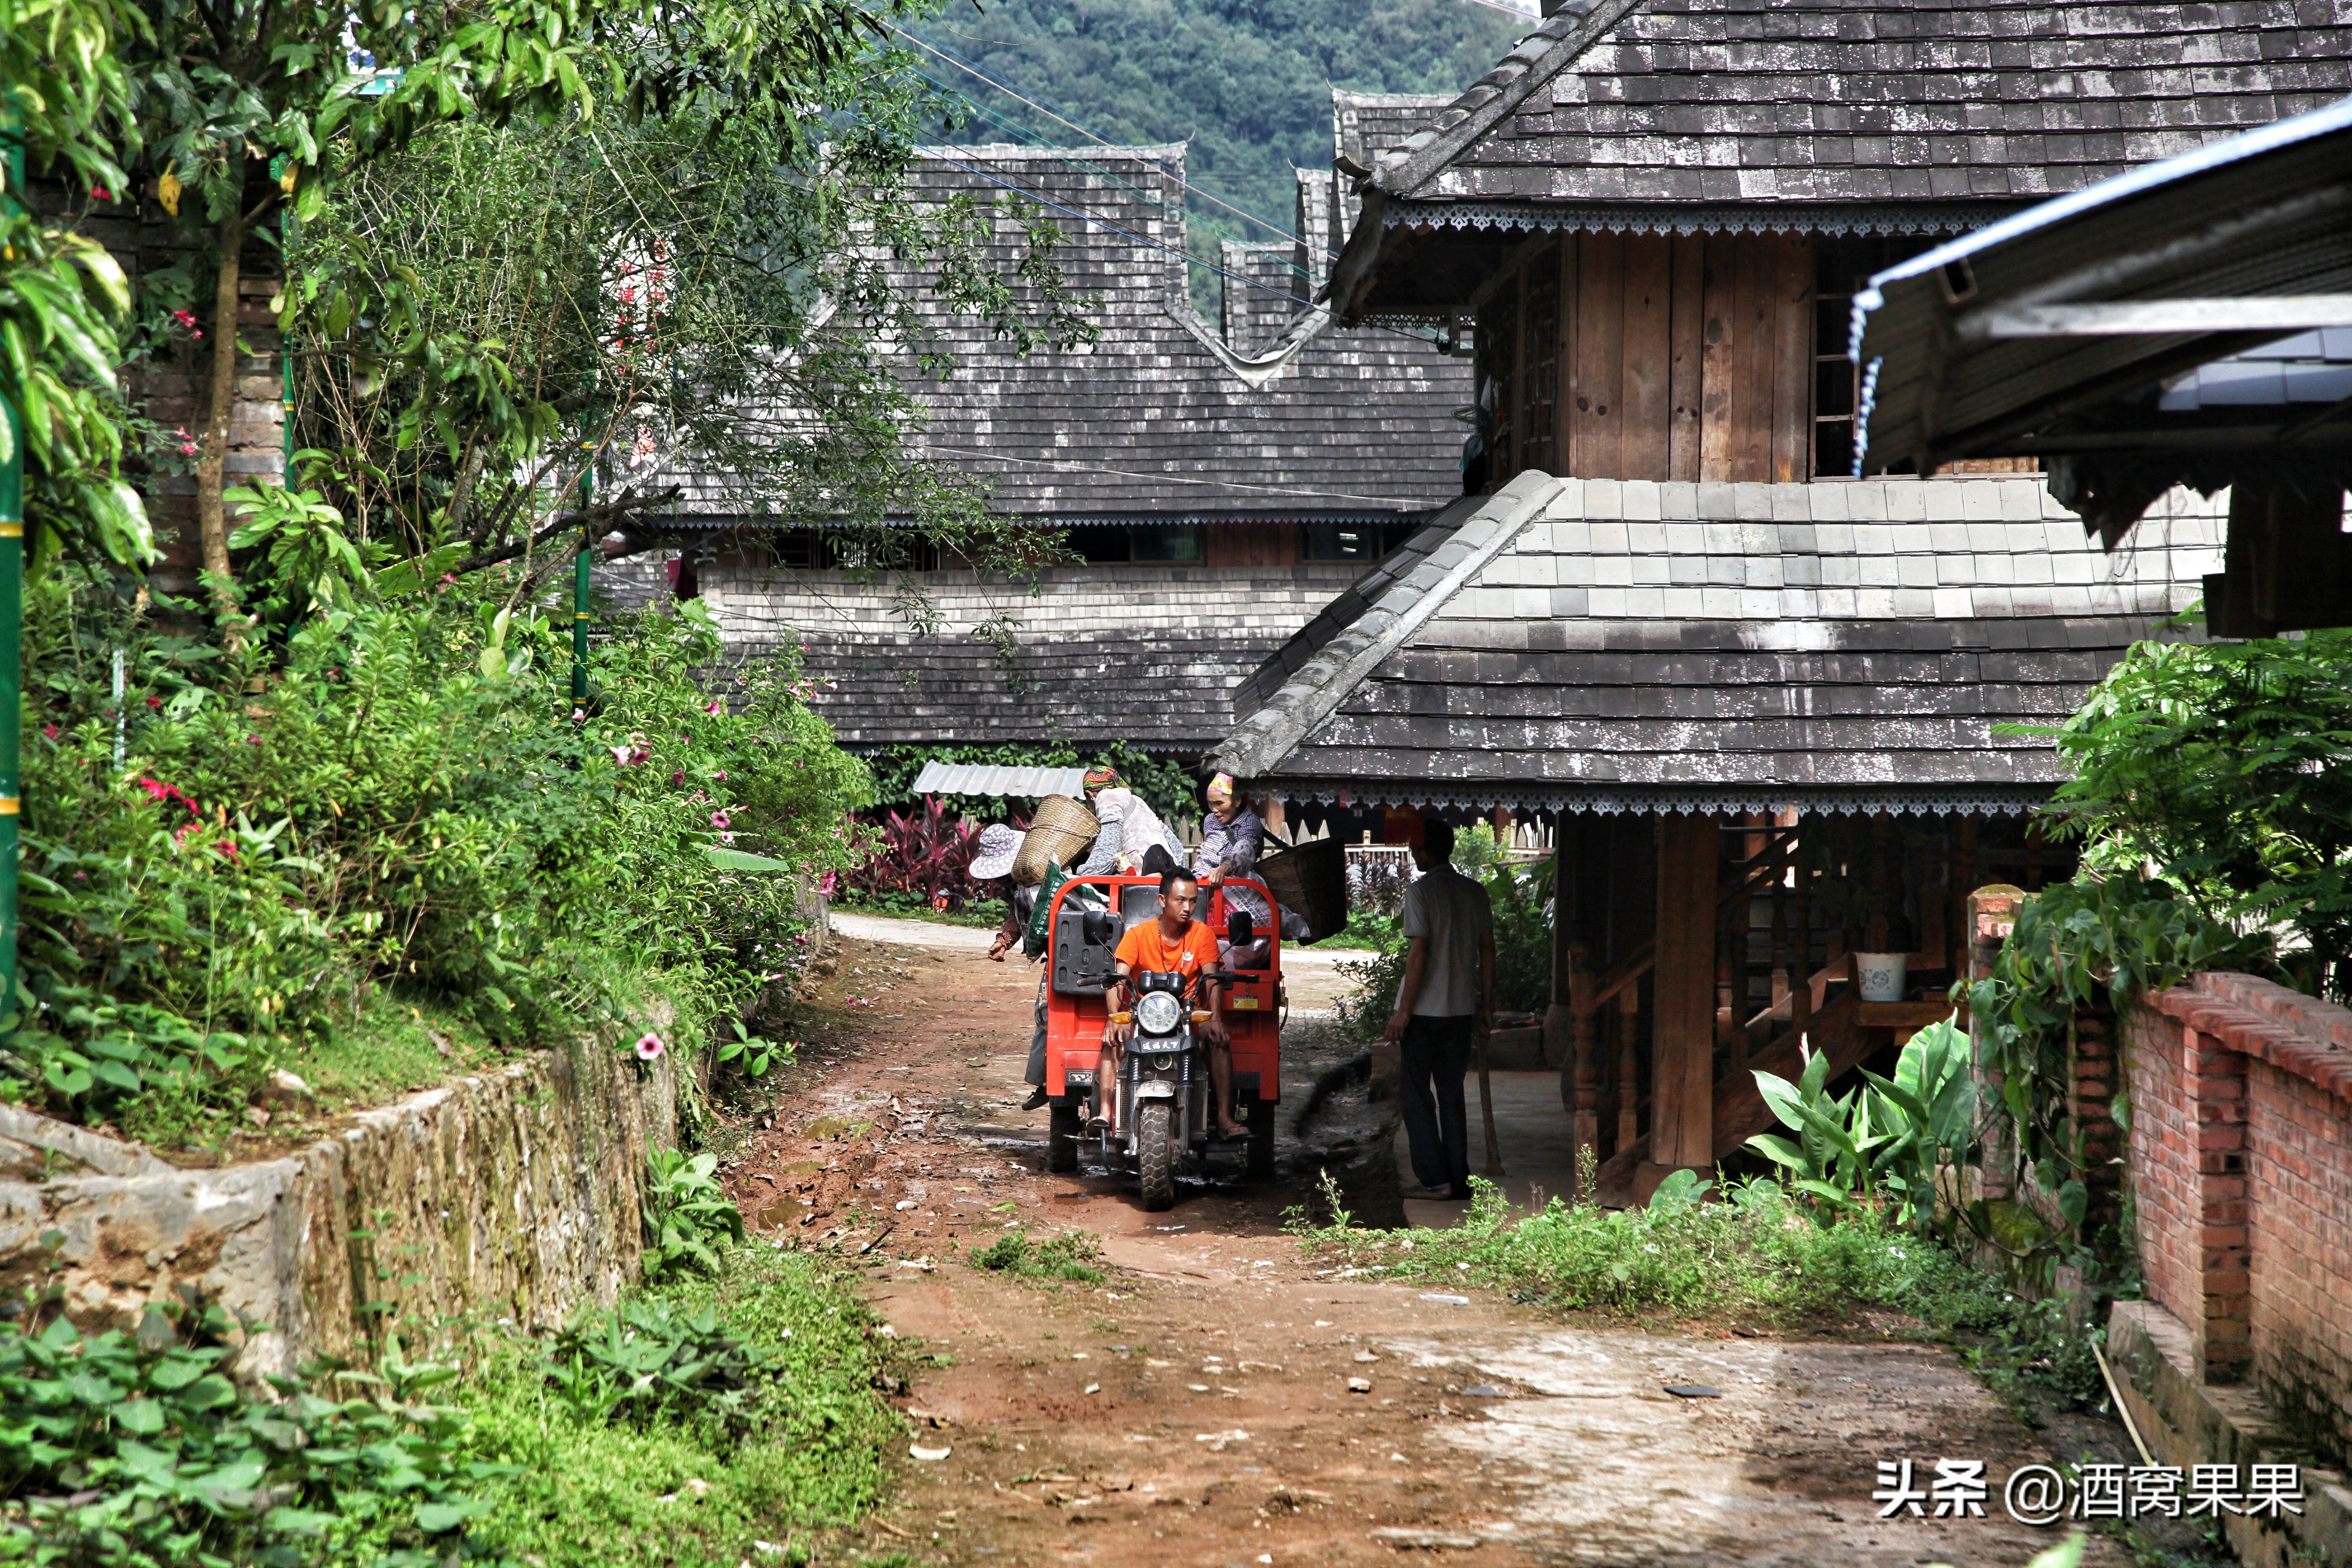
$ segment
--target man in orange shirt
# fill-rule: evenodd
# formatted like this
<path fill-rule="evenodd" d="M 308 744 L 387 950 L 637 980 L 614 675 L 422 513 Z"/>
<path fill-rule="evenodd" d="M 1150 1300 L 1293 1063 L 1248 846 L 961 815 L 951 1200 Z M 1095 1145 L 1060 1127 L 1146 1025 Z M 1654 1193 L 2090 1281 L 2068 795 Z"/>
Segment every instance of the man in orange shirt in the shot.
<path fill-rule="evenodd" d="M 1184 976 L 1188 990 L 1196 978 L 1220 965 L 1214 935 L 1192 919 L 1200 896 L 1197 880 L 1191 872 L 1179 868 L 1162 874 L 1159 914 L 1155 921 L 1128 929 L 1115 952 L 1115 973 L 1122 983 L 1137 973 L 1174 973 Z M 1232 1107 L 1230 1037 L 1221 1018 L 1223 984 L 1213 980 L 1206 984 L 1205 1007 L 1211 1016 L 1199 1028 L 1210 1047 L 1210 1068 L 1216 1136 L 1225 1140 L 1245 1139 L 1248 1131 L 1234 1120 Z M 1097 1082 L 1104 1087 L 1101 1104 L 1113 1118 L 1112 1130 L 1116 1133 L 1117 1094 L 1114 1087 L 1125 1041 L 1131 1026 L 1113 1022 L 1106 1026 Z"/>

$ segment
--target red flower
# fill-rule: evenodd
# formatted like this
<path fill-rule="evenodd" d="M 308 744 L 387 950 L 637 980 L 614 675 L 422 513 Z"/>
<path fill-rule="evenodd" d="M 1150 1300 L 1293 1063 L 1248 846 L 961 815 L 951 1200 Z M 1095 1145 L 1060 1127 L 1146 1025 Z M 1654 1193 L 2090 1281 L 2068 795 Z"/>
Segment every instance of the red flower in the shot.
<path fill-rule="evenodd" d="M 59 729 L 55 723 L 43 725 L 43 734 L 49 740 L 54 741 L 58 739 L 59 734 Z"/>
<path fill-rule="evenodd" d="M 160 709 L 162 705 L 162 700 L 159 696 L 150 695 L 144 700 L 151 710 Z"/>
<path fill-rule="evenodd" d="M 114 199 L 110 192 L 102 185 L 92 185 L 89 194 L 92 199 L 100 202 L 111 203 Z"/>

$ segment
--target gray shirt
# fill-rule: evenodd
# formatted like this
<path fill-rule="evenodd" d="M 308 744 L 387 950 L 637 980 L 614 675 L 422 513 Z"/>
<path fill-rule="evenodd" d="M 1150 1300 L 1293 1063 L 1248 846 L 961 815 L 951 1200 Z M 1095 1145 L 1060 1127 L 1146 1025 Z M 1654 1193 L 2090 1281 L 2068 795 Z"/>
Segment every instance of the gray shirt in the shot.
<path fill-rule="evenodd" d="M 1232 877 L 1252 877 L 1265 839 L 1263 824 L 1255 813 L 1244 805 L 1230 824 L 1223 822 L 1212 810 L 1204 817 L 1202 843 L 1194 857 L 1192 868 L 1196 876 L 1205 876 L 1221 867 Z M 1259 931 L 1265 931 L 1272 921 L 1265 900 L 1255 889 L 1231 882 L 1225 889 L 1229 907 L 1248 910 Z"/>
<path fill-rule="evenodd" d="M 1483 940 L 1492 928 L 1491 900 L 1485 886 L 1445 863 L 1410 884 L 1402 900 L 1402 928 L 1406 938 L 1425 938 L 1428 951 L 1421 992 L 1412 1012 L 1417 1016 L 1456 1017 L 1475 1016 L 1479 1010 Z M 1402 980 L 1397 999 L 1402 1003 Z"/>

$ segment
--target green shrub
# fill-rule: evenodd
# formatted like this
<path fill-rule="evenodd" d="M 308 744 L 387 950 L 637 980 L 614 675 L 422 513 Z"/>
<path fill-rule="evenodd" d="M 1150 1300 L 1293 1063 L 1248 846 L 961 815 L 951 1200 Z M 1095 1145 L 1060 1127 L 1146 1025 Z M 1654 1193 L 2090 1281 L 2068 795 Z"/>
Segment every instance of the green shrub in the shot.
<path fill-rule="evenodd" d="M 1024 1277 L 1092 1284 L 1100 1283 L 1107 1276 L 1093 1265 L 1099 1261 L 1099 1247 L 1094 1237 L 1084 1232 L 1071 1232 L 1034 1242 L 1024 1229 L 1014 1228 L 1006 1230 L 987 1247 L 973 1254 L 971 1260 L 977 1267 Z"/>
<path fill-rule="evenodd" d="M 719 1263 L 719 1247 L 746 1240 L 740 1212 L 716 1180 L 717 1155 L 708 1152 L 694 1154 L 656 1149 L 649 1152 L 644 1202 L 645 1248 L 642 1267 L 646 1279 L 656 1279 L 674 1269 L 688 1267 L 716 1270 Z"/>
<path fill-rule="evenodd" d="M 648 990 L 678 1004 L 676 1047 L 699 1046 L 706 1025 L 793 972 L 803 950 L 793 879 L 714 866 L 711 852 L 730 847 L 817 871 L 846 863 L 843 811 L 863 795 L 866 773 L 805 705 L 806 685 L 788 659 L 740 672 L 715 694 L 705 683 L 719 638 L 702 607 L 609 619 L 591 651 L 592 712 L 575 720 L 568 696 L 569 624 L 530 606 L 509 612 L 495 571 L 451 586 L 295 622 L 282 642 L 217 647 L 135 621 L 101 588 L 57 583 L 35 595 L 28 616 L 24 973 L 33 1009 L 6 1064 L 23 1093 L 54 1112 L 161 1136 L 185 1131 L 191 1104 L 241 1102 L 293 1041 L 350 1025 L 375 990 L 462 1013 L 493 1040 L 521 1044 L 593 1029 L 609 1041 L 635 1038 Z M 119 708 L 108 687 L 115 648 L 125 652 L 127 690 Z"/>
<path fill-rule="evenodd" d="M 755 1244 L 727 1251 L 718 1273 L 676 1276 L 610 1312 L 591 1313 L 548 1346 L 520 1337 L 488 1339 L 468 1351 L 468 1373 L 455 1389 L 470 1414 L 461 1457 L 498 1472 L 484 1492 L 497 1506 L 473 1527 L 481 1549 L 509 1563 L 572 1568 L 732 1568 L 741 1561 L 783 1561 L 752 1544 L 803 1540 L 806 1531 L 847 1525 L 881 1501 L 890 1472 L 884 1455 L 906 1427 L 877 1391 L 885 1368 L 871 1314 L 840 1270 L 810 1258 Z M 642 1395 L 600 1410 L 593 1395 L 572 1400 L 554 1367 L 580 1365 L 584 1378 L 655 1377 Z M 706 1355 L 719 1363 L 708 1376 L 692 1368 Z"/>
<path fill-rule="evenodd" d="M 1893 1226 L 1867 1211 L 1849 1210 L 1817 1224 L 1812 1206 L 1769 1179 L 1732 1181 L 1720 1186 L 1720 1201 L 1700 1201 L 1706 1188 L 1695 1181 L 1661 1187 L 1650 1208 L 1616 1211 L 1555 1198 L 1540 1212 L 1515 1219 L 1498 1188 L 1474 1176 L 1475 1201 L 1457 1228 L 1389 1232 L 1351 1229 L 1343 1211 L 1328 1227 L 1294 1226 L 1309 1253 L 1367 1273 L 1493 1287 L 1531 1306 L 1635 1321 L 1704 1319 L 1767 1327 L 1822 1328 L 1850 1322 L 1864 1308 L 1903 1312 L 1933 1331 L 1958 1338 L 1995 1391 L 2020 1404 L 2081 1405 L 2097 1397 L 2097 1374 L 2088 1352 L 2096 1331 L 2070 1328 L 2058 1304 L 2031 1302 L 1938 1241 Z"/>
<path fill-rule="evenodd" d="M 176 1568 L 184 1563 L 295 1564 L 329 1562 L 423 1568 L 467 1554 L 471 1525 L 495 1505 L 483 1493 L 505 1474 L 499 1465 L 465 1462 L 463 1414 L 425 1396 L 448 1391 L 446 1369 L 404 1364 L 394 1352 L 373 1373 L 271 1379 L 268 1393 L 241 1388 L 223 1374 L 236 1323 L 215 1306 L 186 1321 L 188 1340 L 161 1310 L 150 1309 L 137 1333 L 82 1334 L 65 1320 L 29 1310 L 0 1329 L 0 1482 L 9 1501 L 0 1512 L 0 1559 L 123 1568 Z"/>

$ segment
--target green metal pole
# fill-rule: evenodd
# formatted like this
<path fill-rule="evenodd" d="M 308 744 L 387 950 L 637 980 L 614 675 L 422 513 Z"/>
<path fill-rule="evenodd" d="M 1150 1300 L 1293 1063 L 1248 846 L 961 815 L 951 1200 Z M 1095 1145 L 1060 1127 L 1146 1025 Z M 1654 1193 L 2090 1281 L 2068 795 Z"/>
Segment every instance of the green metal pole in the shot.
<path fill-rule="evenodd" d="M 9 458 L 0 468 L 0 1015 L 13 1016 L 17 1012 L 19 825 L 20 821 L 21 637 L 24 513 L 23 494 L 25 431 L 16 389 L 0 385 L 0 418 L 7 422 Z M 17 198 L 26 179 L 23 142 L 12 116 L 0 129 L 0 150 L 5 152 L 5 204 L 0 212 L 11 216 L 21 210 Z"/>
<path fill-rule="evenodd" d="M 575 710 L 583 713 L 589 690 L 584 663 L 587 658 L 592 532 L 592 526 L 586 515 L 593 494 L 593 456 L 579 479 L 579 501 L 583 515 L 580 549 L 575 562 L 573 609 L 572 691 Z M 593 443 L 582 441 L 583 452 L 593 454 Z"/>

